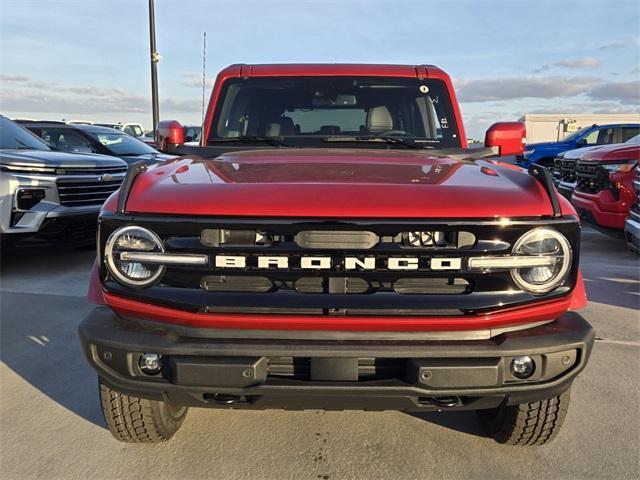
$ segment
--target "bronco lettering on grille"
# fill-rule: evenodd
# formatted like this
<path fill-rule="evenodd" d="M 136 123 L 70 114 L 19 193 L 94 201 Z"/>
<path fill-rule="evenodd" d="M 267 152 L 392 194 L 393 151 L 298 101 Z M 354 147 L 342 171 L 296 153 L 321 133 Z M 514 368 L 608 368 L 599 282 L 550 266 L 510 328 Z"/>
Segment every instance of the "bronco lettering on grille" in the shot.
<path fill-rule="evenodd" d="M 354 270 L 365 271 L 373 271 L 377 269 L 383 269 L 395 271 L 407 271 L 423 269 L 429 269 L 435 271 L 445 271 L 460 270 L 462 266 L 462 259 L 458 257 L 440 257 L 434 258 L 413 256 L 391 257 L 385 260 L 370 256 L 364 257 L 347 257 L 339 258 L 328 256 L 302 256 L 291 258 L 282 255 L 274 256 L 215 255 L 215 264 L 216 268 L 250 268 L 283 270 L 290 269 L 313 270 L 323 270 L 338 269 L 348 271 Z"/>

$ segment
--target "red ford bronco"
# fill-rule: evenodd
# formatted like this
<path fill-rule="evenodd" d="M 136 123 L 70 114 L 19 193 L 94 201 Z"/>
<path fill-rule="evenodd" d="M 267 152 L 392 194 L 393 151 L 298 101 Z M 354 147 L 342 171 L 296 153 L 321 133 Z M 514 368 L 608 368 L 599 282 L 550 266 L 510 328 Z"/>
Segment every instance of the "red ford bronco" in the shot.
<path fill-rule="evenodd" d="M 579 267 L 580 226 L 574 208 L 555 191 L 550 174 L 538 165 L 528 171 L 490 158 L 522 152 L 522 124 L 497 124 L 487 133 L 485 149 L 469 150 L 456 97 L 448 74 L 433 66 L 369 65 L 232 65 L 218 74 L 198 147 L 183 147 L 185 156 L 153 166 L 131 166 L 121 189 L 106 202 L 99 218 L 98 257 L 88 292 L 97 307 L 80 325 L 80 337 L 90 363 L 98 372 L 102 407 L 108 427 L 117 439 L 129 442 L 155 442 L 169 439 L 180 428 L 189 407 L 252 409 L 289 409 L 437 411 L 476 410 L 495 440 L 514 445 L 541 445 L 556 436 L 568 408 L 570 385 L 587 363 L 594 339 L 593 329 L 575 310 L 585 305 L 585 291 Z"/>

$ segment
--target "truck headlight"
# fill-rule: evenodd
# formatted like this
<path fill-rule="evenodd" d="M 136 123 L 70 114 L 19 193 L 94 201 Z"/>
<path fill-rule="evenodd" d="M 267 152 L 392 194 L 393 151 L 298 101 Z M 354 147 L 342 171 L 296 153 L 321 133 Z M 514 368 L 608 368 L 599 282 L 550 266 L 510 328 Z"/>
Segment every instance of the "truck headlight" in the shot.
<path fill-rule="evenodd" d="M 147 263 L 136 261 L 125 261 L 121 259 L 121 254 L 125 252 L 147 252 L 164 253 L 163 243 L 155 233 L 145 228 L 134 226 L 126 226 L 115 230 L 109 237 L 106 243 L 104 257 L 108 270 L 119 283 L 128 287 L 141 288 L 152 286 L 164 274 L 165 266 L 154 263 Z"/>
<path fill-rule="evenodd" d="M 513 269 L 511 273 L 513 279 L 520 288 L 535 294 L 542 294 L 551 291 L 562 283 L 570 269 L 572 260 L 571 246 L 565 237 L 554 229 L 541 227 L 531 230 L 522 236 L 515 244 L 513 250 L 513 255 L 520 256 L 528 256 L 537 261 L 539 265 Z"/>
<path fill-rule="evenodd" d="M 636 167 L 637 160 L 626 160 L 628 161 L 623 161 L 610 164 L 605 164 L 599 165 L 603 168 L 613 173 L 625 173 L 631 170 Z"/>

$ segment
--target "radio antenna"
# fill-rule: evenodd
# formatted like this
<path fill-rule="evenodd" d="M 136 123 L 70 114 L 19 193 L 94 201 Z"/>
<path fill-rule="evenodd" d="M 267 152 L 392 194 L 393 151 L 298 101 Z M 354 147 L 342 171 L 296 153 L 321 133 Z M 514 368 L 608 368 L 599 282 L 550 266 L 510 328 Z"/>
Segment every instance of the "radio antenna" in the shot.
<path fill-rule="evenodd" d="M 202 84 L 202 123 L 204 123 L 205 107 L 205 100 L 206 78 L 206 30 L 203 34 L 203 49 Z"/>

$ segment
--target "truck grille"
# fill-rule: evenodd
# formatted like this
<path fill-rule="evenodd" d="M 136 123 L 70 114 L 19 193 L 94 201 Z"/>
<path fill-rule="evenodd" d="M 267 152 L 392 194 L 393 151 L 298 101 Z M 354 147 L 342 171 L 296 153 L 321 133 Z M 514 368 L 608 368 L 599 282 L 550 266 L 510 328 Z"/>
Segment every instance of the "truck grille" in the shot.
<path fill-rule="evenodd" d="M 572 183 L 576 182 L 576 159 L 562 159 L 561 164 L 561 181 L 568 183 Z"/>
<path fill-rule="evenodd" d="M 115 295 L 194 312 L 215 314 L 224 313 L 333 316 L 461 316 L 510 307 L 566 295 L 571 289 L 576 276 L 578 259 L 574 257 L 572 273 L 565 284 L 548 294 L 536 296 L 517 287 L 509 270 L 469 270 L 466 257 L 506 255 L 522 234 L 538 226 L 552 226 L 568 238 L 576 256 L 578 252 L 578 223 L 573 219 L 518 221 L 505 224 L 494 219 L 465 221 L 286 219 L 221 219 L 173 217 L 154 215 L 127 215 L 103 212 L 100 221 L 101 252 L 109 235 L 123 224 L 135 224 L 152 230 L 164 241 L 166 253 L 206 254 L 209 260 L 205 265 L 168 265 L 160 283 L 145 289 L 128 289 L 110 278 L 102 264 L 106 289 Z M 388 268 L 391 263 L 409 257 L 417 257 L 417 269 Z M 319 257 L 330 260 L 327 269 L 304 268 L 302 262 L 318 261 Z M 218 263 L 218 257 L 242 259 L 243 265 L 237 268 L 224 268 L 224 262 Z M 277 257 L 289 260 L 283 267 L 275 263 L 260 267 L 259 261 Z M 364 263 L 368 259 L 373 262 L 365 268 L 349 266 L 347 261 Z"/>
<path fill-rule="evenodd" d="M 102 205 L 110 195 L 120 187 L 126 172 L 126 167 L 122 168 L 98 168 L 91 170 L 74 171 L 66 170 L 65 176 L 58 179 L 57 186 L 60 201 L 60 205 L 72 207 Z"/>
<path fill-rule="evenodd" d="M 592 162 L 586 162 L 578 161 L 576 167 L 576 190 L 582 192 L 590 194 L 595 194 L 609 187 L 609 175 L 608 171 L 597 164 Z"/>
<path fill-rule="evenodd" d="M 632 205 L 631 210 L 633 212 L 637 215 L 640 215 L 640 168 L 636 168 L 636 177 L 633 182 L 633 186 L 636 197 L 636 202 Z"/>

